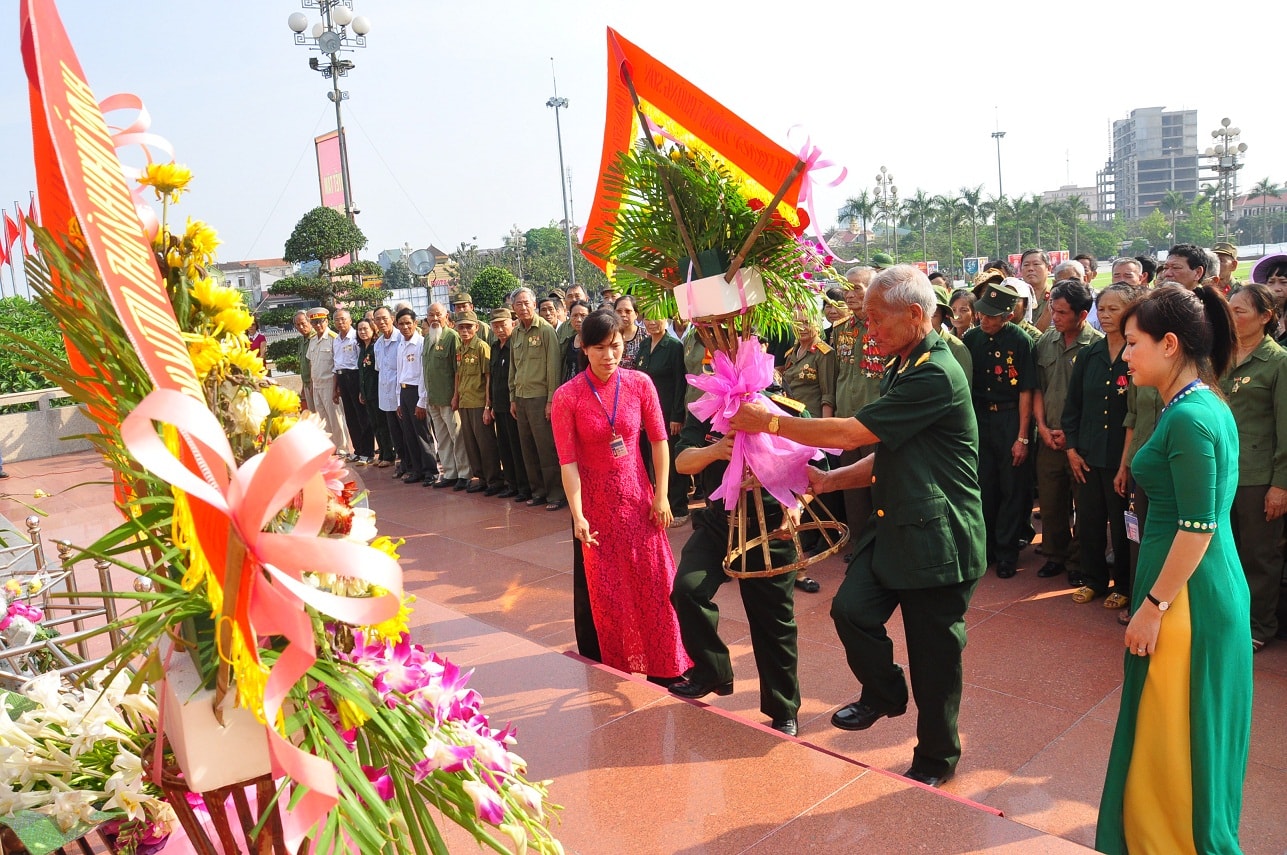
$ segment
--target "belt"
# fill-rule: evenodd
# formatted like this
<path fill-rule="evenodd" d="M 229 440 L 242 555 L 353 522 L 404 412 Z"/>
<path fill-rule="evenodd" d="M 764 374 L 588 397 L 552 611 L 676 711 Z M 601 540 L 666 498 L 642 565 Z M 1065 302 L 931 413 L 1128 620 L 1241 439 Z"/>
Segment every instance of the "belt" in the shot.
<path fill-rule="evenodd" d="M 414 388 L 419 389 L 418 384 L 408 384 L 404 383 L 400 384 L 400 388 L 404 389 L 409 388 Z"/>
<path fill-rule="evenodd" d="M 1010 402 L 1002 402 L 998 403 L 992 402 L 980 402 L 980 405 L 983 410 L 990 412 L 1002 412 L 1017 409 L 1019 402 L 1012 401 Z"/>
<path fill-rule="evenodd" d="M 356 373 L 358 369 L 341 369 L 337 368 L 333 369 L 333 373 L 337 375 L 348 373 Z"/>

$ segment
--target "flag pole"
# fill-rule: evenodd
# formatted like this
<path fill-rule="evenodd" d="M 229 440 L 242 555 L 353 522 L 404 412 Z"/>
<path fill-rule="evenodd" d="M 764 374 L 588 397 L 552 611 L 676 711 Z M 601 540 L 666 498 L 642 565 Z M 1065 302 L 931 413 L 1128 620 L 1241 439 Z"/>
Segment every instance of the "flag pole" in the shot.
<path fill-rule="evenodd" d="M 754 242 L 767 224 L 770 218 L 782 201 L 787 191 L 796 178 L 807 165 L 804 161 L 797 159 L 795 166 L 791 169 L 769 204 L 761 210 L 760 214 L 755 224 L 732 261 L 725 275 L 725 281 L 730 283 L 744 262 Z"/>
<path fill-rule="evenodd" d="M 668 178 L 664 171 L 659 170 L 659 176 L 665 189 L 670 209 L 698 279 L 705 277 L 700 266 L 695 248 L 682 217 L 682 214 L 672 187 Z M 623 61 L 620 66 L 620 71 L 631 97 L 636 112 L 640 120 L 642 132 L 647 143 L 654 154 L 660 154 L 649 128 L 649 121 L 642 110 L 641 103 L 634 84 L 629 64 Z"/>

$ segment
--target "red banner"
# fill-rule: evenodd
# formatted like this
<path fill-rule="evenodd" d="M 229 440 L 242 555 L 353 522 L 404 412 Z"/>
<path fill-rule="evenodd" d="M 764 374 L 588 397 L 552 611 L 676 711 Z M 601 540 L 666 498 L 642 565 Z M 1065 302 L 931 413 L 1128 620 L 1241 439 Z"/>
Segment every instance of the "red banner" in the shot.
<path fill-rule="evenodd" d="M 315 147 L 317 162 L 321 204 L 347 216 L 343 180 L 343 159 L 340 147 L 345 143 L 337 130 L 315 137 Z M 331 260 L 331 270 L 349 263 L 351 256 L 345 255 Z"/>
<path fill-rule="evenodd" d="M 180 390 L 204 401 L 159 270 L 137 214 L 103 115 L 82 71 L 53 0 L 21 0 L 22 55 L 29 83 L 36 175 L 43 224 L 60 237 L 72 232 L 77 222 L 123 328 L 156 387 Z M 84 366 L 85 357 L 68 345 L 72 367 Z M 54 282 L 62 299 L 77 303 L 76 295 L 65 292 L 65 283 Z"/>

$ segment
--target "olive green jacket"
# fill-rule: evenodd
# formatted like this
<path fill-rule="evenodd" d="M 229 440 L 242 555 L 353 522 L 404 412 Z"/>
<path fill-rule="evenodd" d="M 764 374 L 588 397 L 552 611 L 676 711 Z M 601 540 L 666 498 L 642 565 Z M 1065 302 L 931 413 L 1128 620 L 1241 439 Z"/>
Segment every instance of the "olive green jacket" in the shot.
<path fill-rule="evenodd" d="M 1239 486 L 1271 486 L 1287 489 L 1287 352 L 1267 334 L 1258 347 L 1240 364 L 1232 368 L 1220 382 L 1237 425 L 1240 443 L 1239 462 Z"/>

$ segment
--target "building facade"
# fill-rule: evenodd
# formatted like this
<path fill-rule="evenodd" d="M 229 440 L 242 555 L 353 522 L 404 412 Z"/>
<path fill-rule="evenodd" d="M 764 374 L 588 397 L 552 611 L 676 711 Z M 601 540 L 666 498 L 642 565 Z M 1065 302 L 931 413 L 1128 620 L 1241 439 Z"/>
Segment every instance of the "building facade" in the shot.
<path fill-rule="evenodd" d="M 1178 191 L 1191 200 L 1199 191 L 1199 152 L 1197 144 L 1197 110 L 1167 111 L 1160 107 L 1132 109 L 1129 118 L 1113 121 L 1112 159 L 1098 178 L 1101 197 L 1111 192 L 1113 211 L 1129 219 L 1138 219 L 1155 210 L 1168 192 Z"/>

